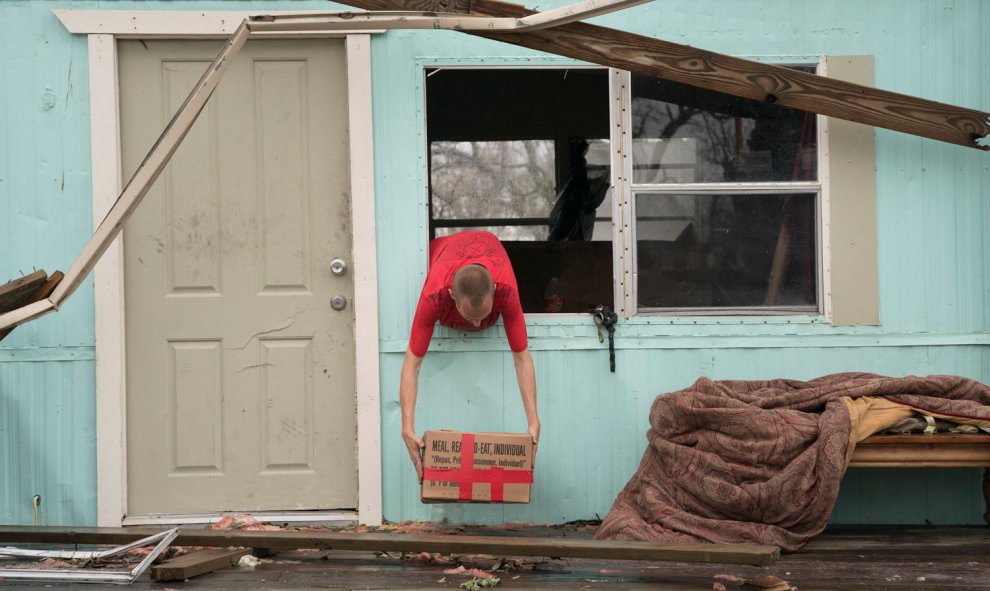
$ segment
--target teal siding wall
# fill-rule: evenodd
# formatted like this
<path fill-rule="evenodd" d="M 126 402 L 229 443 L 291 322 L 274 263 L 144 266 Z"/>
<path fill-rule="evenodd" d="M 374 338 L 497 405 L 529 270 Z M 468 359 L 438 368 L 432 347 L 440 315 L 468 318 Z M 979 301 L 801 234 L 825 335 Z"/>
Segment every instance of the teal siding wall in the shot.
<path fill-rule="evenodd" d="M 952 373 L 990 381 L 990 264 L 987 257 L 990 190 L 988 154 L 878 129 L 877 162 L 879 267 L 882 327 L 834 328 L 814 318 L 700 319 L 637 318 L 619 325 L 616 375 L 608 373 L 608 357 L 588 318 L 530 319 L 529 329 L 537 370 L 542 434 L 533 501 L 529 506 L 466 506 L 466 520 L 555 522 L 604 516 L 645 450 L 648 408 L 656 395 L 684 387 L 699 377 L 753 379 L 784 376 L 804 379 L 840 371 L 868 371 L 892 375 Z M 978 0 L 853 2 L 691 0 L 649 4 L 597 19 L 595 23 L 731 54 L 776 61 L 802 56 L 874 54 L 877 87 L 974 108 L 990 109 L 990 53 L 983 39 L 990 16 L 990 4 Z M 399 437 L 398 375 L 419 288 L 425 275 L 427 225 L 422 67 L 437 65 L 569 65 L 571 61 L 452 33 L 394 31 L 376 39 L 373 50 L 383 430 L 384 515 L 389 520 L 430 519 L 431 509 L 418 503 L 416 480 Z M 439 328 L 421 374 L 417 431 L 433 428 L 523 431 L 525 423 L 506 342 L 497 332 L 466 337 Z M 834 523 L 983 523 L 979 470 L 851 470 L 832 518 Z M 542 10 L 564 5 L 566 0 L 539 3 Z"/>
<path fill-rule="evenodd" d="M 681 388 L 703 375 L 715 378 L 811 377 L 837 371 L 857 370 L 893 374 L 955 373 L 990 382 L 990 258 L 986 257 L 990 191 L 988 154 L 879 129 L 877 143 L 881 327 L 835 329 L 812 319 L 638 319 L 619 326 L 618 374 L 609 374 L 607 357 L 586 317 L 529 323 L 537 369 L 541 417 L 544 427 L 532 505 L 466 508 L 467 520 L 556 522 L 603 516 L 639 461 L 644 448 L 648 408 L 656 394 Z M 86 39 L 69 35 L 51 14 L 52 8 L 315 10 L 334 6 L 318 0 L 265 2 L 219 1 L 128 2 L 0 1 L 0 282 L 38 268 L 66 270 L 92 232 Z M 874 54 L 878 87 L 976 108 L 990 108 L 990 50 L 984 41 L 990 5 L 980 0 L 878 0 L 874 2 L 795 0 L 666 0 L 595 20 L 602 24 L 732 54 L 770 59 L 827 54 Z M 415 479 L 399 437 L 398 374 L 414 306 L 426 269 L 426 157 L 422 69 L 427 64 L 570 64 L 574 62 L 448 32 L 392 32 L 376 37 L 373 47 L 377 231 L 379 252 L 384 514 L 388 520 L 429 519 L 431 510 L 419 503 Z M 0 344 L 0 524 L 32 523 L 31 495 L 42 494 L 41 524 L 87 525 L 96 521 L 93 300 L 90 281 L 57 313 L 19 328 Z M 439 329 L 422 374 L 417 427 L 520 431 L 525 424 L 505 339 L 494 332 L 467 338 Z M 976 470 L 854 471 L 848 475 L 833 520 L 842 523 L 979 523 L 982 507 Z M 567 0 L 539 2 L 543 9 L 567 4 Z"/>
<path fill-rule="evenodd" d="M 75 347 L 63 352 L 64 360 L 56 361 L 27 354 L 28 361 L 6 361 L 0 364 L 0 466 L 3 472 L 0 482 L 0 520 L 6 524 L 33 524 L 32 498 L 36 493 L 42 497 L 37 523 L 44 525 L 81 525 L 94 523 L 96 512 L 95 461 L 95 420 L 93 400 L 93 365 L 91 348 Z"/>
<path fill-rule="evenodd" d="M 88 105 L 87 48 L 85 38 L 71 38 L 51 14 L 47 3 L 0 2 L 0 283 L 37 269 L 66 271 L 92 231 Z M 41 494 L 40 524 L 89 524 L 95 520 L 94 350 L 92 289 L 88 285 L 69 301 L 61 312 L 15 329 L 0 345 L 0 524 L 33 524 L 32 495 Z"/>

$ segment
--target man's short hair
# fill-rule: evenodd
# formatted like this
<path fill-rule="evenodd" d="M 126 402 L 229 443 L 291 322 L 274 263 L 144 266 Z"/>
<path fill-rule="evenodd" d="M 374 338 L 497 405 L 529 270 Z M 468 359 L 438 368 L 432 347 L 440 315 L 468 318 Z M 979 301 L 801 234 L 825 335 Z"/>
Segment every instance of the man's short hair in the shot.
<path fill-rule="evenodd" d="M 459 301 L 466 298 L 474 309 L 480 308 L 484 305 L 487 298 L 494 296 L 494 284 L 490 272 L 484 267 L 477 264 L 471 264 L 463 267 L 454 274 L 452 289 L 454 297 Z"/>

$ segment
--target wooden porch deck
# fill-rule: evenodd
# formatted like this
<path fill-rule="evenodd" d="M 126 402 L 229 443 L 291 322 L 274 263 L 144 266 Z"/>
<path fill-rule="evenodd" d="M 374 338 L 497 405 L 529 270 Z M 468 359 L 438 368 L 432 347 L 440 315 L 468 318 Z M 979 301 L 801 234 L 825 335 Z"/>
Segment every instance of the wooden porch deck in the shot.
<path fill-rule="evenodd" d="M 758 588 L 742 586 L 741 581 L 772 575 L 803 591 L 886 590 L 930 589 L 990 590 L 990 527 L 888 527 L 863 529 L 833 529 L 822 534 L 800 552 L 782 555 L 775 565 L 763 567 L 714 564 L 577 559 L 560 560 L 519 557 L 511 569 L 497 573 L 503 589 L 643 589 L 679 591 L 720 589 L 719 582 L 728 590 Z M 429 565 L 406 556 L 349 551 L 294 550 L 276 553 L 253 569 L 232 567 L 180 582 L 152 582 L 148 573 L 129 587 L 133 589 L 337 589 L 456 589 L 472 577 L 442 572 L 458 564 Z M 567 525 L 563 526 L 523 526 L 507 529 L 471 527 L 445 531 L 450 534 L 591 538 L 595 527 Z M 505 556 L 459 556 L 465 567 L 492 568 Z M 0 589 L 46 586 L 42 584 L 0 582 Z M 56 584 L 57 588 L 95 589 L 95 584 Z"/>

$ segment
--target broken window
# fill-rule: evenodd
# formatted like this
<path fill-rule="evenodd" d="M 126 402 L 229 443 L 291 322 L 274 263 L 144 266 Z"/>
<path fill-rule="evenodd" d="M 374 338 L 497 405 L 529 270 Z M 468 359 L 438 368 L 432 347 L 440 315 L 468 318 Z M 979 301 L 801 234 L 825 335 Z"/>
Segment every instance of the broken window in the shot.
<path fill-rule="evenodd" d="M 609 145 L 608 72 L 600 68 L 562 69 L 468 69 L 446 68 L 426 71 L 427 116 L 430 162 L 430 226 L 431 238 L 469 229 L 490 231 L 501 239 L 509 255 L 517 278 L 523 310 L 528 313 L 560 312 L 583 313 L 599 305 L 612 306 L 613 296 L 611 200 L 607 198 L 611 152 Z"/>

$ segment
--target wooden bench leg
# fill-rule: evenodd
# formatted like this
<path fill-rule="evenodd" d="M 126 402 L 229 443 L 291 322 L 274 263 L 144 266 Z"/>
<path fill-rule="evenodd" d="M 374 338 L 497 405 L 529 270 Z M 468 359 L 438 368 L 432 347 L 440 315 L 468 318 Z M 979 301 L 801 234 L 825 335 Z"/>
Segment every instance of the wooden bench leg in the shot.
<path fill-rule="evenodd" d="M 986 511 L 984 515 L 984 518 L 988 525 L 990 525 L 990 468 L 985 468 L 983 478 L 982 487 Z"/>

